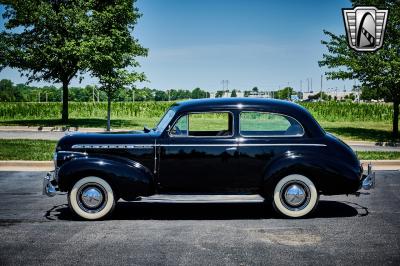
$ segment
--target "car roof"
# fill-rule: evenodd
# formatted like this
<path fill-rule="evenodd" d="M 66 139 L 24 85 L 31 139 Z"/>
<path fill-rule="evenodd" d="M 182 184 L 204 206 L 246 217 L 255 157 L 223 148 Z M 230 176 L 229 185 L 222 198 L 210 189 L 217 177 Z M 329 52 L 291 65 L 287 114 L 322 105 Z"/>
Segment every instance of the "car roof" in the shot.
<path fill-rule="evenodd" d="M 288 101 L 273 99 L 249 98 L 238 98 L 235 97 L 231 98 L 213 98 L 199 99 L 189 100 L 177 102 L 174 106 L 175 108 L 180 110 L 195 109 L 203 108 L 212 109 L 220 109 L 224 108 L 235 109 L 245 109 L 248 107 L 258 107 L 261 109 L 265 108 L 272 107 L 279 109 L 292 110 L 292 111 L 305 109 L 304 108 L 294 103 Z"/>

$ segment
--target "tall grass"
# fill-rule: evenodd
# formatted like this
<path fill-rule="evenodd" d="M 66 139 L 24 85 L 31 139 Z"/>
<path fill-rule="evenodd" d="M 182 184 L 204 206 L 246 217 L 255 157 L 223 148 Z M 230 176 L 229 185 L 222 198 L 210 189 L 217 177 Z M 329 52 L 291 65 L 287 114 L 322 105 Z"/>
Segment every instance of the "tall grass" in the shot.
<path fill-rule="evenodd" d="M 301 103 L 301 105 L 308 109 L 318 121 L 335 122 L 341 121 L 356 122 L 360 121 L 383 122 L 388 122 L 392 121 L 393 117 L 393 109 L 392 104 L 382 103 L 363 103 L 341 102 L 335 102 L 327 102 Z"/>
<path fill-rule="evenodd" d="M 341 102 L 318 102 L 314 103 L 300 103 L 313 114 L 318 121 L 323 122 L 345 121 L 350 122 L 366 121 L 377 122 L 390 122 L 392 119 L 392 104 L 381 104 Z M 59 119 L 61 116 L 61 103 L 26 103 L 20 102 L 16 103 L 2 102 L 0 105 L 0 121 L 10 120 L 53 119 Z M 112 119 L 143 118 L 158 118 L 171 106 L 172 102 L 114 102 L 112 105 Z M 70 102 L 69 107 L 70 118 L 106 118 L 107 105 L 104 101 L 99 103 L 93 102 Z"/>
<path fill-rule="evenodd" d="M 20 102 L 16 103 L 0 103 L 0 120 L 29 119 L 55 119 L 60 118 L 61 110 L 62 106 L 61 103 L 27 103 Z M 122 118 L 145 117 L 159 117 L 171 106 L 172 102 L 113 102 L 111 109 L 113 118 Z M 94 102 L 69 102 L 69 118 L 105 118 L 107 114 L 107 103 L 103 102 L 98 103 Z"/>

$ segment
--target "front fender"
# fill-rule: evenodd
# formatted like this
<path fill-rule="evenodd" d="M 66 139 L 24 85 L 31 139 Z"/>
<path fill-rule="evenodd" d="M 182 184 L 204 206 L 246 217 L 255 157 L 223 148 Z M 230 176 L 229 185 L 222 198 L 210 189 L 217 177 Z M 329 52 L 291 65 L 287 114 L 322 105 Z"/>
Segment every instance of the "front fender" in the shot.
<path fill-rule="evenodd" d="M 127 200 L 136 198 L 138 196 L 142 196 L 154 194 L 155 187 L 154 182 L 154 176 L 151 171 L 139 163 L 134 161 L 122 158 L 102 157 L 103 156 L 88 155 L 90 156 L 76 158 L 63 164 L 58 171 L 58 185 L 61 191 L 68 191 L 78 179 L 87 176 L 97 176 L 102 178 L 109 182 L 118 195 L 120 197 Z"/>
<path fill-rule="evenodd" d="M 359 188 L 360 184 L 361 168 L 339 159 L 334 159 L 328 155 L 308 153 L 310 154 L 292 154 L 284 155 L 270 162 L 266 167 L 264 178 L 264 193 L 267 195 L 272 195 L 272 192 L 277 182 L 282 178 L 290 174 L 301 174 L 306 176 L 312 180 L 321 194 L 329 195 L 340 194 L 348 194 L 356 192 Z"/>

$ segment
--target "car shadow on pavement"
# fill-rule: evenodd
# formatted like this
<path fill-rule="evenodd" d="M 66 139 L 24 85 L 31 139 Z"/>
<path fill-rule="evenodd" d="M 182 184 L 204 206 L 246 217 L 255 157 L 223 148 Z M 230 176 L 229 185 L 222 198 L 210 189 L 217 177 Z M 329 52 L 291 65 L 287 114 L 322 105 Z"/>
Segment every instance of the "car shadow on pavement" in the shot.
<path fill-rule="evenodd" d="M 117 203 L 114 213 L 107 219 L 114 220 L 210 220 L 251 219 L 265 219 L 280 218 L 269 205 L 261 203 L 154 203 L 126 202 L 122 201 Z M 368 215 L 368 209 L 355 203 L 350 202 L 328 201 L 321 200 L 316 211 L 308 218 L 324 218 L 345 217 L 364 216 Z M 47 220 L 81 220 L 73 214 L 65 204 L 55 206 L 47 211 L 44 216 Z"/>

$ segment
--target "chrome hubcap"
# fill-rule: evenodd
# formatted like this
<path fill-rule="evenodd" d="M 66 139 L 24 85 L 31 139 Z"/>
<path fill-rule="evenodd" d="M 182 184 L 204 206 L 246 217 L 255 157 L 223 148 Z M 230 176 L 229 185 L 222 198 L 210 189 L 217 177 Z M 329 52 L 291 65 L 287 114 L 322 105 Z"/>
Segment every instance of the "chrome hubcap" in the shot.
<path fill-rule="evenodd" d="M 82 196 L 81 196 L 83 204 L 90 208 L 96 208 L 101 204 L 103 200 L 103 196 L 101 192 L 98 188 L 94 187 L 88 187 L 82 191 Z"/>
<path fill-rule="evenodd" d="M 302 204 L 306 198 L 306 193 L 304 189 L 300 186 L 296 184 L 291 184 L 286 190 L 284 197 L 285 197 L 285 201 L 290 205 L 296 207 Z"/>
<path fill-rule="evenodd" d="M 303 209 L 307 206 L 310 201 L 311 194 L 310 190 L 306 184 L 300 181 L 296 180 L 295 181 L 291 181 L 285 184 L 281 190 L 280 193 L 280 199 L 283 205 L 288 209 L 292 211 L 298 211 Z"/>
<path fill-rule="evenodd" d="M 87 183 L 81 186 L 78 190 L 76 197 L 77 202 L 80 208 L 84 211 L 90 213 L 95 213 L 99 212 L 106 206 L 108 199 L 106 190 L 99 184 L 94 182 L 92 183 Z"/>

